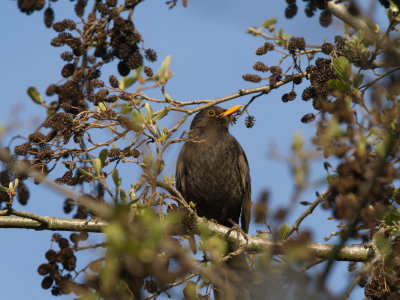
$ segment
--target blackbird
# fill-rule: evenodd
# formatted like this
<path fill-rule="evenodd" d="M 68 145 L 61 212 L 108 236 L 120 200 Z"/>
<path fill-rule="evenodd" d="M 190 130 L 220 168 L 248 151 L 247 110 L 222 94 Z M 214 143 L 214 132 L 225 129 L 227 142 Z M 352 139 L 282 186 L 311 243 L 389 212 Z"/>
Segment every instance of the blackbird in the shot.
<path fill-rule="evenodd" d="M 245 153 L 236 139 L 229 133 L 228 128 L 230 124 L 234 119 L 233 114 L 240 109 L 240 105 L 226 110 L 216 106 L 212 106 L 201 111 L 194 117 L 190 127 L 189 139 L 184 144 L 178 157 L 176 169 L 176 187 L 186 201 L 195 203 L 196 211 L 199 216 L 214 220 L 222 225 L 232 227 L 232 221 L 238 224 L 240 220 L 242 230 L 247 233 L 249 228 L 251 209 L 251 188 L 248 162 Z M 229 283 L 229 293 L 220 285 L 214 291 L 215 299 L 249 299 L 248 288 L 244 287 L 243 282 L 250 282 L 251 272 L 243 253 L 229 259 L 226 263 L 224 270 L 224 281 Z M 235 250 L 233 246 L 229 244 L 229 252 Z M 228 293 L 235 297 L 227 297 Z"/>
<path fill-rule="evenodd" d="M 199 216 L 214 220 L 222 225 L 232 227 L 232 221 L 239 225 L 240 218 L 242 231 L 248 233 L 251 210 L 251 188 L 248 162 L 245 154 L 240 144 L 228 131 L 228 127 L 233 120 L 233 114 L 242 106 L 235 106 L 226 110 L 217 106 L 212 106 L 197 113 L 192 122 L 190 128 L 189 138 L 183 146 L 178 157 L 176 169 L 176 187 L 186 201 L 196 203 L 196 211 Z"/>

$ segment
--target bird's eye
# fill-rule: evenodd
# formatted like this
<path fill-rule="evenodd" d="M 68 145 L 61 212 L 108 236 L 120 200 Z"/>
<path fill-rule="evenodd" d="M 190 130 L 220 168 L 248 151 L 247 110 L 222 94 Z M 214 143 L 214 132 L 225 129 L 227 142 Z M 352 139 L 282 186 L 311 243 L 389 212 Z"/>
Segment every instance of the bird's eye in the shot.
<path fill-rule="evenodd" d="M 215 116 L 215 111 L 213 110 L 209 110 L 208 112 L 208 116 L 212 116 L 210 117 Z"/>

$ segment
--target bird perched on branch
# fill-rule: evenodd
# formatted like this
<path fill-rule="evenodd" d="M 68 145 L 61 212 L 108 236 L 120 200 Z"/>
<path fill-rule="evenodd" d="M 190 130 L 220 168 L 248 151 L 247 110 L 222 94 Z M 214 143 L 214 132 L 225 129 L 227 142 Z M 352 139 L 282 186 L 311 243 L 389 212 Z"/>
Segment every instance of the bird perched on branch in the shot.
<path fill-rule="evenodd" d="M 225 110 L 220 107 L 212 106 L 202 110 L 193 119 L 190 128 L 189 138 L 182 147 L 177 161 L 176 174 L 176 187 L 186 201 L 195 203 L 196 211 L 199 216 L 214 220 L 222 225 L 231 227 L 233 223 L 239 224 L 240 220 L 242 230 L 247 233 L 249 228 L 251 209 L 251 186 L 248 162 L 245 153 L 236 139 L 229 133 L 228 128 L 230 124 L 234 119 L 233 114 L 239 110 L 241 106 L 239 105 Z M 230 258 L 226 264 L 233 270 L 245 270 L 248 274 L 250 270 L 243 254 Z"/>

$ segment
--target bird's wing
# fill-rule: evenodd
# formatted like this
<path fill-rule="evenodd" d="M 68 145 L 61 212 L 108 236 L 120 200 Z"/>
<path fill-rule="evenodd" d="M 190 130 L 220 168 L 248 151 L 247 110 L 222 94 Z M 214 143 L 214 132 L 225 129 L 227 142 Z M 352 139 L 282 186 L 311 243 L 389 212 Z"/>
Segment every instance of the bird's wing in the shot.
<path fill-rule="evenodd" d="M 184 156 L 185 147 L 186 143 L 182 148 L 180 152 L 177 160 L 176 169 L 175 180 L 176 188 L 181 194 L 185 199 L 186 196 L 186 178 L 185 174 L 186 172 L 184 163 L 184 159 L 181 158 Z"/>
<path fill-rule="evenodd" d="M 249 225 L 251 217 L 251 182 L 249 168 L 247 158 L 243 150 L 244 149 L 240 149 L 239 162 L 239 169 L 241 172 L 241 180 L 242 190 L 244 191 L 243 198 L 241 217 L 241 226 L 243 230 L 247 233 L 249 228 Z"/>

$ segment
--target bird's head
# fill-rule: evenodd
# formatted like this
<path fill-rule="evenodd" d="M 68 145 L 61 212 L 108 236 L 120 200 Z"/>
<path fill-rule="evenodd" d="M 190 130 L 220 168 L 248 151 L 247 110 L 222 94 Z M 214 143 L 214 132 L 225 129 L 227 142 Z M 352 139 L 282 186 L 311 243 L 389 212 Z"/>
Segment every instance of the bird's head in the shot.
<path fill-rule="evenodd" d="M 190 124 L 190 129 L 206 127 L 212 126 L 213 127 L 220 127 L 222 126 L 227 128 L 234 119 L 233 114 L 239 110 L 243 106 L 237 105 L 227 109 L 217 106 L 211 106 L 204 109 L 199 112 L 194 118 L 191 125 Z"/>
<path fill-rule="evenodd" d="M 198 113 L 197 113 L 192 122 L 190 129 L 197 131 L 205 131 L 227 129 L 230 124 L 235 120 L 233 114 L 237 112 L 243 105 L 237 105 L 230 108 L 226 109 L 216 106 L 211 106 L 207 108 L 202 110 Z"/>

